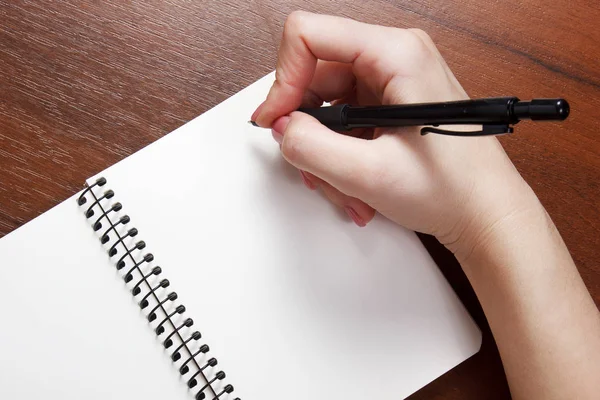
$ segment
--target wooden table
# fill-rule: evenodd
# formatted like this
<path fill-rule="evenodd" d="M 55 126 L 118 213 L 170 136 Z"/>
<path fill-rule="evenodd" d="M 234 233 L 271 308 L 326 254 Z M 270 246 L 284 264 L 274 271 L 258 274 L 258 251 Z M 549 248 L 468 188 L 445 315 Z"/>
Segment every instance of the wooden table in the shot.
<path fill-rule="evenodd" d="M 377 24 L 422 28 L 430 34 L 470 96 L 516 95 L 522 98 L 563 96 L 571 102 L 571 117 L 565 124 L 531 125 L 501 140 L 514 163 L 539 196 L 561 232 L 597 304 L 600 304 L 600 178 L 600 28 L 600 4 L 597 0 L 564 2 L 520 1 L 471 2 L 462 0 L 373 0 L 353 1 L 331 0 L 292 1 L 284 0 L 207 0 L 191 1 L 181 0 L 110 2 L 85 0 L 55 2 L 0 0 L 0 237 L 8 233 L 81 189 L 84 179 L 135 152 L 242 89 L 274 68 L 278 44 L 286 14 L 297 9 L 342 15 Z M 455 260 L 434 239 L 423 237 L 424 242 L 485 333 L 481 352 L 413 395 L 410 399 L 505 399 L 510 397 L 497 349 L 481 308 Z"/>

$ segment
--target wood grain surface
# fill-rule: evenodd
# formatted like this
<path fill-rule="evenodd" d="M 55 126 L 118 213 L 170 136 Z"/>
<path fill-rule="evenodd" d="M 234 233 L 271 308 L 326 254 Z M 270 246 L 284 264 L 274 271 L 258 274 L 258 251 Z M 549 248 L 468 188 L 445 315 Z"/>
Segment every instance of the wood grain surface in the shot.
<path fill-rule="evenodd" d="M 600 305 L 600 179 L 600 28 L 600 1 L 547 2 L 543 0 L 470 2 L 463 0 L 373 0 L 353 1 L 331 0 L 292 1 L 284 0 L 222 0 L 42 1 L 0 0 L 0 237 L 6 234 L 80 190 L 84 180 L 187 122 L 271 71 L 275 65 L 277 48 L 286 15 L 297 9 L 347 16 L 366 22 L 401 27 L 418 27 L 428 32 L 471 97 L 514 95 L 522 98 L 563 96 L 571 103 L 572 115 L 564 124 L 534 124 L 519 127 L 517 134 L 500 139 L 512 160 L 539 196 L 561 232 L 594 299 Z M 506 399 L 510 396 L 497 349 L 477 300 L 454 258 L 429 236 L 422 239 L 485 333 L 481 352 L 410 397 L 414 399 Z"/>

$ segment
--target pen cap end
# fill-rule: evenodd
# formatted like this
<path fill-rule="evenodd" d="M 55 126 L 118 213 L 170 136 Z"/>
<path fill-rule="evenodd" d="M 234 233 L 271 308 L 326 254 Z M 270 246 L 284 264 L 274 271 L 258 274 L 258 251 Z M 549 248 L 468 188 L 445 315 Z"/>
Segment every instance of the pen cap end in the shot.
<path fill-rule="evenodd" d="M 568 103 L 565 99 L 533 99 L 529 104 L 528 111 L 530 120 L 565 120 L 569 115 L 570 111 L 570 107 Z"/>
<path fill-rule="evenodd" d="M 557 111 L 561 120 L 564 120 L 569 116 L 570 112 L 570 106 L 568 102 L 564 99 L 558 99 L 556 103 Z"/>

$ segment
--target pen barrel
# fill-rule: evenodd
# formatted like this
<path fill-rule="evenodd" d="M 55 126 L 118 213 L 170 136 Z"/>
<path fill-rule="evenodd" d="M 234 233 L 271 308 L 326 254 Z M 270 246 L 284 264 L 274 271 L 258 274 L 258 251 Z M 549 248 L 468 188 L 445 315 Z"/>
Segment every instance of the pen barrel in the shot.
<path fill-rule="evenodd" d="M 369 107 L 348 107 L 346 118 L 348 128 L 387 126 L 406 126 L 458 124 L 513 124 L 519 122 L 512 112 L 512 105 L 520 100 L 515 97 L 500 97 L 494 98 L 437 103 L 408 104 L 404 105 Z"/>
<path fill-rule="evenodd" d="M 433 125 L 510 125 L 518 123 L 521 119 L 540 120 L 565 120 L 569 114 L 569 104 L 563 99 L 534 99 L 530 101 L 522 101 L 513 96 L 435 103 L 427 103 L 396 105 L 368 106 L 352 106 L 343 104 L 325 107 L 309 108 L 302 108 L 298 110 L 314 117 L 321 123 L 335 131 L 346 131 L 356 128 L 395 127 Z"/>
<path fill-rule="evenodd" d="M 337 131 L 344 131 L 348 129 L 346 125 L 347 111 L 350 107 L 346 104 L 340 104 L 326 107 L 310 108 L 300 108 L 298 111 L 308 114 L 317 119 L 318 121 L 332 130 Z"/>

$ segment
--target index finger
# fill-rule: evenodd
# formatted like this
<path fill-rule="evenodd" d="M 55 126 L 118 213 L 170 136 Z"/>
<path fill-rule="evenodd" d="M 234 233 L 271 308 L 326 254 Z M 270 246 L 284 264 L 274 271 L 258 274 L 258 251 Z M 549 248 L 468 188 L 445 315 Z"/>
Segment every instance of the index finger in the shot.
<path fill-rule="evenodd" d="M 260 127 L 270 127 L 274 120 L 295 110 L 301 105 L 303 97 L 313 78 L 318 60 L 333 61 L 345 63 L 354 63 L 361 54 L 368 48 L 369 42 L 373 42 L 375 30 L 373 26 L 340 17 L 321 15 L 304 12 L 293 12 L 287 19 L 284 27 L 283 36 L 278 54 L 275 81 L 264 102 L 253 119 Z"/>

